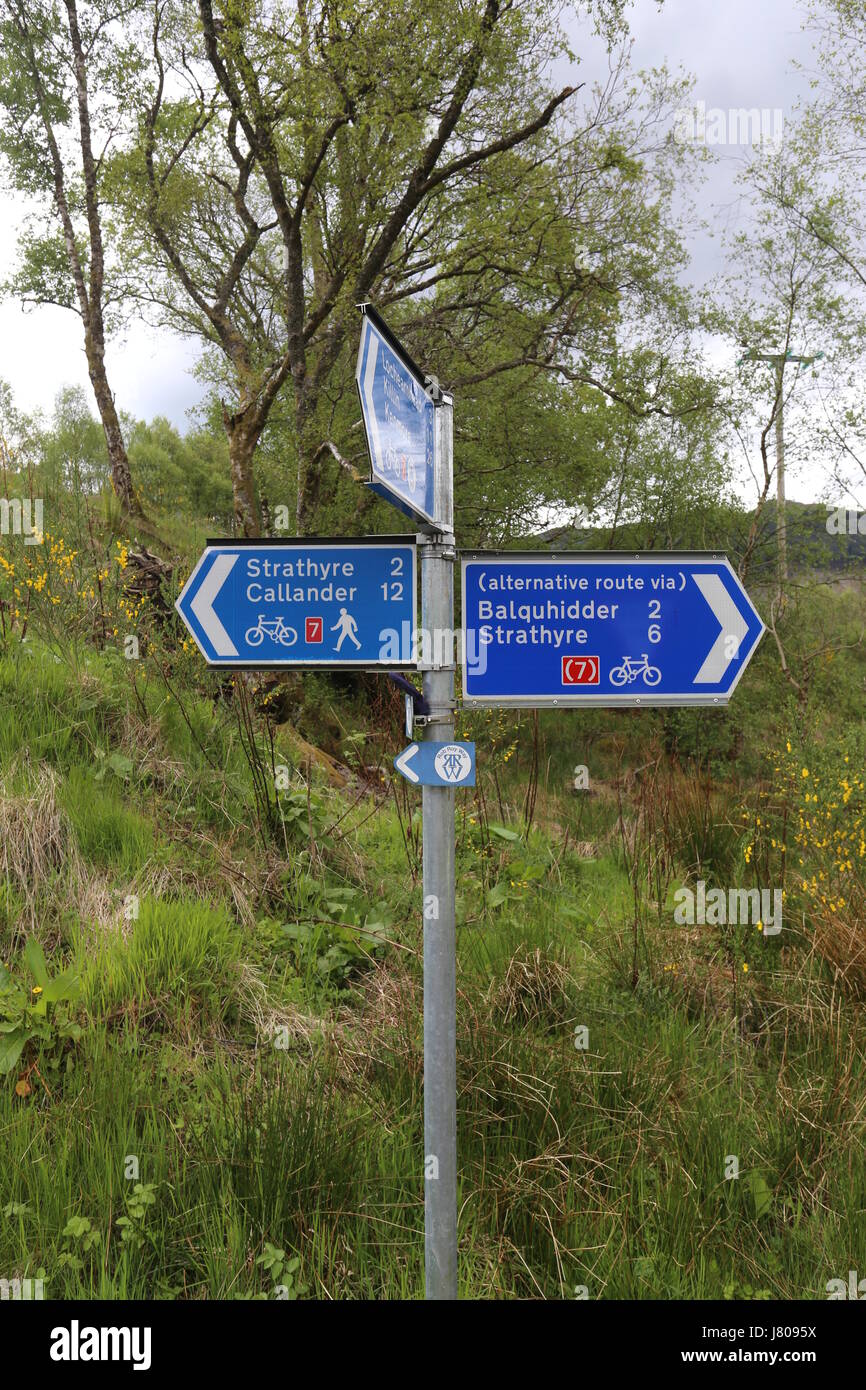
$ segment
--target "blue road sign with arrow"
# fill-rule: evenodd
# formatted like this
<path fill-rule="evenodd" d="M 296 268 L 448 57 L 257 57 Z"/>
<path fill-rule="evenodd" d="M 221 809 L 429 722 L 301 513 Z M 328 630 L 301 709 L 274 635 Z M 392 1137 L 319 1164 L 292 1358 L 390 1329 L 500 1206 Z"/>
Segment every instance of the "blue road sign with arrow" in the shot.
<path fill-rule="evenodd" d="M 423 375 L 372 309 L 367 306 L 363 317 L 356 376 L 373 475 L 370 487 L 409 517 L 435 522 L 435 404 L 424 383 Z"/>
<path fill-rule="evenodd" d="M 394 767 L 411 784 L 431 786 L 475 786 L 475 744 L 471 742 L 442 742 L 430 741 L 410 744 L 394 761 Z"/>
<path fill-rule="evenodd" d="M 502 552 L 463 557 L 464 700 L 467 705 L 543 707 L 547 706 L 726 705 L 766 628 L 726 557 L 707 553 L 626 555 L 618 552 L 560 554 Z"/>
<path fill-rule="evenodd" d="M 258 542 L 219 541 L 208 545 L 176 601 L 177 611 L 209 664 L 221 666 L 279 667 L 297 666 L 330 668 L 416 665 L 413 655 L 416 603 L 415 545 L 411 543 L 278 541 Z"/>

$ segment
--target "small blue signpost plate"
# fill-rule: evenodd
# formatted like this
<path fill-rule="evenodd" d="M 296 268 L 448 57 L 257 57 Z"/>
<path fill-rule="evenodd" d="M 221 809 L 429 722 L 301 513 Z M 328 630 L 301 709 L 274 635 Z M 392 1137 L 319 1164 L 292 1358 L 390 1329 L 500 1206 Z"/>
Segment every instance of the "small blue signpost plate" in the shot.
<path fill-rule="evenodd" d="M 394 767 L 411 784 L 431 786 L 475 786 L 475 744 L 471 742 L 444 742 L 430 741 L 410 744 L 394 761 Z"/>
<path fill-rule="evenodd" d="M 372 468 L 371 488 L 410 517 L 435 523 L 435 405 L 424 385 L 423 377 L 375 313 L 369 307 L 363 316 L 356 377 Z"/>
<path fill-rule="evenodd" d="M 546 706 L 726 705 L 766 628 L 726 557 L 707 553 L 626 555 L 615 551 L 562 554 L 502 552 L 462 558 L 463 598 L 464 703 L 469 706 Z"/>
<path fill-rule="evenodd" d="M 416 616 L 416 568 L 413 542 L 342 542 L 295 540 L 258 542 L 224 541 L 209 543 L 176 602 L 178 612 L 208 663 L 216 666 L 341 668 L 345 667 L 416 666 L 413 647 Z"/>

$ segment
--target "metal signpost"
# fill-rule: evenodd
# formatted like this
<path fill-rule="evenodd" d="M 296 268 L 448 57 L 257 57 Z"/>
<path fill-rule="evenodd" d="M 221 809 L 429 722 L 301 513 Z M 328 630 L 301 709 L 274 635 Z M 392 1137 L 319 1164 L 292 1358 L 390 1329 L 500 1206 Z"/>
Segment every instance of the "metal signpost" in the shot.
<path fill-rule="evenodd" d="M 209 664 L 234 667 L 389 668 L 406 698 L 406 736 L 425 731 L 393 761 L 398 773 L 422 790 L 423 856 L 425 1270 L 427 1299 L 457 1299 L 455 787 L 475 785 L 475 744 L 455 741 L 453 465 L 453 402 L 418 368 L 371 306 L 364 305 L 356 377 L 373 471 L 369 487 L 420 525 L 421 629 L 416 631 L 416 541 L 398 537 L 361 540 L 224 541 L 210 542 L 176 602 L 180 615 Z M 726 558 L 716 555 L 506 552 L 463 557 L 464 703 L 468 706 L 725 705 L 766 629 Z M 421 670 L 421 692 L 399 670 Z"/>
<path fill-rule="evenodd" d="M 468 706 L 565 707 L 572 706 L 725 705 L 766 629 L 726 557 L 707 553 L 626 555 L 620 552 L 583 552 L 564 554 L 504 552 L 462 556 L 463 586 L 464 697 Z"/>
<path fill-rule="evenodd" d="M 458 1284 L 457 1235 L 455 823 L 455 789 L 453 785 L 423 785 L 422 792 L 424 1006 L 425 1261 L 425 1288 L 427 1300 L 456 1300 Z M 434 509 L 438 534 L 421 537 L 421 634 L 430 649 L 422 680 L 423 695 L 428 707 L 425 740 L 451 744 L 454 739 L 454 568 L 456 555 L 453 531 L 453 404 L 451 396 L 442 395 L 436 405 L 436 455 Z"/>
<path fill-rule="evenodd" d="M 176 602 L 179 614 L 210 665 L 263 667 L 339 667 L 415 666 L 413 651 L 416 614 L 416 570 L 414 541 L 222 541 L 209 543 Z"/>
<path fill-rule="evenodd" d="M 475 745 L 454 742 L 454 581 L 452 399 L 429 382 L 371 307 L 365 305 L 356 377 L 372 465 L 371 488 L 423 527 L 417 539 L 373 538 L 362 540 L 210 541 L 176 601 L 177 610 L 204 657 L 213 667 L 400 668 L 423 671 L 422 692 L 393 671 L 406 696 L 408 736 L 413 737 L 416 725 L 425 729 L 425 742 L 409 746 L 396 762 L 404 778 L 422 788 L 423 842 L 425 1239 L 426 1298 L 457 1299 L 457 1256 L 455 836 L 455 786 L 475 784 Z M 416 629 L 416 547 L 421 555 L 421 642 Z"/>
<path fill-rule="evenodd" d="M 453 531 L 453 399 L 435 389 L 375 311 L 364 304 L 356 377 L 373 471 L 372 489 L 425 527 L 418 537 L 421 563 L 421 662 L 424 715 L 413 722 L 425 726 L 425 744 L 454 744 L 454 567 L 456 555 Z M 455 780 L 427 780 L 428 756 L 425 752 L 421 766 L 423 834 L 425 1246 L 425 1290 L 427 1299 L 450 1300 L 457 1296 L 456 1000 L 455 871 Z M 414 755 L 402 754 L 407 779 Z"/>

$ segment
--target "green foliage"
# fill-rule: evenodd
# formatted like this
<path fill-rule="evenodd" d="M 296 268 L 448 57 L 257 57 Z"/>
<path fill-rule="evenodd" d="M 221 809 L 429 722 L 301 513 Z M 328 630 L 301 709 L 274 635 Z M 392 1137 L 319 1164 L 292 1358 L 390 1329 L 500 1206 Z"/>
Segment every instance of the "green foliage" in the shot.
<path fill-rule="evenodd" d="M 500 5 L 487 33 L 477 7 L 445 5 L 324 10 L 312 49 L 298 14 L 253 1 L 221 7 L 216 46 L 231 72 L 250 59 L 277 155 L 270 184 L 255 158 L 243 174 L 256 229 L 239 209 L 227 111 L 208 68 L 196 8 L 164 7 L 137 51 L 124 17 L 102 30 L 100 0 L 81 1 L 100 123 L 113 137 L 96 174 L 109 237 L 109 309 L 145 285 L 164 321 L 205 343 L 199 374 L 210 392 L 198 425 L 182 435 L 167 419 L 122 420 L 135 480 L 174 568 L 160 604 L 132 593 L 126 525 L 110 484 L 104 436 L 80 390 L 61 392 L 50 420 L 25 417 L 0 382 L 3 480 L 50 501 L 46 549 L 1 539 L 0 608 L 0 1069 L 20 1079 L 0 1090 L 0 1169 L 8 1178 L 0 1234 L 0 1269 L 52 1271 L 52 1296 L 116 1298 L 407 1298 L 423 1291 L 423 1032 L 421 826 L 417 792 L 368 778 L 399 735 L 399 711 L 372 677 L 312 675 L 272 686 L 205 669 L 170 610 L 206 536 L 235 526 L 226 431 L 274 395 L 255 457 L 253 483 L 293 529 L 304 467 L 309 528 L 343 535 L 393 528 L 393 515 L 352 477 L 366 466 L 353 380 L 357 298 L 374 296 L 414 353 L 456 393 L 456 498 L 461 544 L 724 549 L 749 566 L 756 603 L 770 617 L 778 543 L 772 506 L 759 514 L 738 502 L 724 418 L 742 426 L 772 384 L 759 373 L 725 394 L 697 352 L 697 330 L 827 334 L 852 361 L 861 324 L 841 297 L 826 244 L 786 320 L 778 275 L 792 264 L 782 205 L 752 250 L 769 298 L 711 312 L 681 289 L 684 258 L 672 213 L 690 158 L 664 128 L 684 89 L 665 74 L 608 86 L 595 113 L 575 93 L 523 143 L 501 144 L 550 101 L 549 75 L 567 45 L 545 8 Z M 752 927 L 674 931 L 671 894 L 683 875 L 739 884 L 782 873 L 780 834 L 812 856 L 817 805 L 835 848 L 860 869 L 861 786 L 848 798 L 846 755 L 862 768 L 862 589 L 830 585 L 863 552 L 858 538 L 828 536 L 821 507 L 787 507 L 792 590 L 772 641 L 765 640 L 729 710 L 542 713 L 534 747 L 524 714 L 461 712 L 462 731 L 482 744 L 478 788 L 457 793 L 460 1290 L 471 1297 L 569 1297 L 579 1282 L 596 1298 L 822 1297 L 826 1272 L 844 1272 L 862 1226 L 866 1059 L 862 1006 L 845 965 L 862 941 L 812 943 L 806 894 L 791 938 L 769 943 Z M 6 23 L 0 53 L 0 148 L 12 185 L 43 200 L 24 236 L 11 292 L 44 302 L 74 303 L 67 254 L 51 218 L 52 176 L 18 31 Z M 482 45 L 470 99 L 438 160 L 471 159 L 428 189 L 372 274 L 367 260 L 407 188 L 474 45 Z M 51 116 L 68 153 L 77 118 L 58 5 L 30 4 Z M 856 258 L 849 209 L 770 161 L 752 171 L 767 198 L 782 190 Z M 274 172 L 293 203 L 319 139 L 323 148 L 303 200 L 296 332 L 280 234 L 269 213 Z M 194 64 L 203 92 L 170 93 L 153 125 L 154 188 L 148 191 L 144 111 L 155 98 L 154 43 L 169 63 Z M 765 815 L 765 747 L 783 738 L 817 784 L 818 803 L 774 793 Z M 80 179 L 71 178 L 73 231 L 89 269 Z M 848 439 L 863 423 L 854 399 L 831 423 Z M 301 740 L 329 749 L 341 768 L 292 754 Z M 622 4 L 591 7 L 609 33 L 621 32 Z M 126 1182 L 125 1158 L 146 1154 L 150 1182 Z M 291 764 L 290 786 L 273 788 L 274 765 Z M 585 792 L 572 783 L 579 759 L 591 769 Z M 740 1155 L 742 1179 L 724 1176 L 728 1153 Z M 128 661 L 122 639 L 134 632 L 142 650 Z M 286 331 L 307 357 L 288 363 Z M 288 72 L 304 100 L 284 102 Z"/>
<path fill-rule="evenodd" d="M 77 975 L 69 968 L 50 975 L 42 947 L 33 936 L 25 944 L 24 961 L 35 984 L 29 987 L 16 981 L 9 969 L 0 962 L 0 1073 L 8 1074 L 17 1067 L 26 1048 L 30 1049 L 38 1063 L 51 1071 L 58 1071 L 64 1058 L 68 1069 L 73 1059 L 66 1051 L 67 1045 L 81 1037 L 82 1030 L 69 1009 L 80 996 L 80 983 Z"/>
<path fill-rule="evenodd" d="M 148 423 L 141 421 L 127 423 L 128 452 L 135 482 L 149 511 L 170 512 L 208 518 L 215 532 L 229 529 L 231 513 L 231 489 L 229 477 L 227 448 L 224 434 L 195 429 L 182 436 L 166 418 L 157 417 Z"/>
<path fill-rule="evenodd" d="M 67 1269 L 75 1275 L 84 1270 L 86 1262 L 82 1257 L 90 1254 L 101 1245 L 101 1234 L 93 1228 L 90 1218 L 81 1215 L 77 1215 L 69 1218 L 62 1232 L 62 1237 L 66 1243 L 66 1247 L 57 1257 L 57 1267 L 62 1270 Z"/>
<path fill-rule="evenodd" d="M 115 1223 L 120 1231 L 123 1245 L 133 1250 L 140 1250 L 148 1235 L 147 1223 L 150 1209 L 156 1202 L 157 1184 L 152 1183 L 144 1184 L 136 1182 L 132 1191 L 124 1197 L 125 1214 L 117 1219 Z"/>
<path fill-rule="evenodd" d="M 357 888 L 322 884 L 307 875 L 294 881 L 291 897 L 296 920 L 280 924 L 279 931 L 294 968 L 313 995 L 323 988 L 330 990 L 344 988 L 360 969 L 381 956 L 392 934 L 392 911 L 384 900 L 371 908 Z"/>
<path fill-rule="evenodd" d="M 272 1281 L 283 1301 L 294 1301 L 306 1291 L 303 1285 L 296 1283 L 296 1276 L 301 1262 L 298 1256 L 287 1257 L 285 1251 L 265 1242 L 263 1253 L 257 1258 L 256 1263 Z"/>

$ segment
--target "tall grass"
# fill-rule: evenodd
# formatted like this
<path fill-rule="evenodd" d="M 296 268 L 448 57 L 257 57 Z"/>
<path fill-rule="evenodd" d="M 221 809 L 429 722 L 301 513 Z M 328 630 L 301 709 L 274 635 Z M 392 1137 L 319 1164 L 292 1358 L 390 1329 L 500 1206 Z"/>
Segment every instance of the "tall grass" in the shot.
<path fill-rule="evenodd" d="M 194 1020 L 214 1027 L 222 1022 L 234 1005 L 234 989 L 241 952 L 239 936 L 225 909 L 192 900 L 155 900 L 141 899 L 137 918 L 112 934 L 104 934 L 95 944 L 89 940 L 80 960 L 82 985 L 88 1010 L 96 1019 L 120 1011 L 151 1018 L 160 1017 L 187 1031 Z"/>
<path fill-rule="evenodd" d="M 134 692 L 122 667 L 74 670 L 34 652 L 0 657 L 0 823 L 5 831 L 0 888 L 2 958 L 16 971 L 23 937 L 34 931 L 82 974 L 81 1041 L 66 1047 L 57 1081 L 16 1095 L 14 1075 L 0 1084 L 0 1274 L 45 1272 L 48 1297 L 223 1298 L 273 1296 L 273 1281 L 257 1261 L 267 1243 L 297 1256 L 307 1297 L 393 1299 L 423 1295 L 423 1058 L 420 905 L 412 805 L 354 785 L 342 794 L 294 783 L 297 832 L 265 853 L 248 814 L 248 771 L 227 720 L 188 678 L 167 707 L 158 685 Z M 731 790 L 685 772 L 625 776 L 623 741 L 605 755 L 610 784 L 583 801 L 568 783 L 570 751 L 540 765 L 531 834 L 521 820 L 521 773 L 492 787 L 486 810 L 467 795 L 458 817 L 458 1115 L 461 1291 L 465 1297 L 589 1298 L 823 1297 L 826 1281 L 856 1266 L 866 1199 L 864 1029 L 856 979 L 795 939 L 780 949 L 756 939 L 741 962 L 721 937 L 672 931 L 669 891 L 682 875 L 735 878 L 743 869 Z M 335 983 L 326 962 L 341 933 L 386 910 L 390 948 L 360 953 Z M 131 1238 L 123 1239 L 137 1181 L 153 1195 Z M 287 950 L 285 927 L 309 927 L 303 952 Z M 137 917 L 118 910 L 134 884 L 142 886 Z M 67 1227 L 71 1217 L 87 1218 L 91 1243 Z M 117 910 L 94 912 L 102 888 Z M 184 892 L 167 872 L 182 860 Z M 244 913 L 229 884 L 244 883 Z M 282 1022 L 289 1046 L 274 1045 Z"/>

